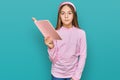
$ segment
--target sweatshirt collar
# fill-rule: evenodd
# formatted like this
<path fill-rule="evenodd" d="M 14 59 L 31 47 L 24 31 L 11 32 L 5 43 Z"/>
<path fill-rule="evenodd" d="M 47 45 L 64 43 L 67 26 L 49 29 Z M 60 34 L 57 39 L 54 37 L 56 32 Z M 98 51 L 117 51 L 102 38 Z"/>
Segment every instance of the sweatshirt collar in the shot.
<path fill-rule="evenodd" d="M 62 26 L 61 28 L 64 30 L 71 30 L 75 27 L 73 26 L 70 28 L 69 28 Z"/>

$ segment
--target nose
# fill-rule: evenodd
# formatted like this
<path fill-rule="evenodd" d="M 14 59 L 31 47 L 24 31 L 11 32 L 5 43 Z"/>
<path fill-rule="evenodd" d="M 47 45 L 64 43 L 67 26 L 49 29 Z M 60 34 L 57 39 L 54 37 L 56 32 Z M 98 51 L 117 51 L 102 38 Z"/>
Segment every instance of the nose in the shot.
<path fill-rule="evenodd" d="M 68 18 L 68 14 L 65 14 L 65 18 Z"/>

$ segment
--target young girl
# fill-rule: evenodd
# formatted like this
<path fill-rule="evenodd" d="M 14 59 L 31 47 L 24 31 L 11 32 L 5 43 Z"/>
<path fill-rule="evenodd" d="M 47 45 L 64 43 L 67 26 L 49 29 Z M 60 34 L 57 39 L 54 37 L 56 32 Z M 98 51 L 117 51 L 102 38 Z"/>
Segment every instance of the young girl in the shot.
<path fill-rule="evenodd" d="M 84 67 L 86 59 L 86 35 L 84 30 L 80 29 L 78 23 L 77 18 L 77 14 L 75 6 L 70 2 L 64 2 L 60 4 L 58 12 L 58 17 L 56 30 L 58 34 L 59 34 L 62 39 L 63 40 L 53 40 L 50 36 L 45 38 L 45 43 L 48 47 L 48 49 L 49 57 L 52 63 L 51 76 L 52 74 L 52 80 L 80 80 Z"/>
<path fill-rule="evenodd" d="M 72 2 L 64 2 L 60 4 L 58 12 L 58 17 L 56 30 L 60 36 L 61 36 L 62 40 L 53 40 L 49 37 L 45 38 L 45 43 L 48 47 L 48 51 L 50 59 L 52 62 L 52 67 L 51 72 L 52 76 L 52 80 L 79 80 L 81 77 L 83 69 L 85 64 L 86 58 L 86 35 L 84 30 L 80 29 L 78 24 L 77 17 L 76 9 Z"/>

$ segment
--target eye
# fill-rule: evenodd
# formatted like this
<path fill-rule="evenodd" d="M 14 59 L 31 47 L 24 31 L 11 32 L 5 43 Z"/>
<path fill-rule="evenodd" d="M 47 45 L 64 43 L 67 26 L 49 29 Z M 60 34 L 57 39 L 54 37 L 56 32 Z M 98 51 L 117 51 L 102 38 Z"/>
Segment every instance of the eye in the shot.
<path fill-rule="evenodd" d="M 67 13 L 70 15 L 73 13 L 71 12 Z"/>
<path fill-rule="evenodd" d="M 62 15 L 64 15 L 64 12 L 59 13 Z"/>

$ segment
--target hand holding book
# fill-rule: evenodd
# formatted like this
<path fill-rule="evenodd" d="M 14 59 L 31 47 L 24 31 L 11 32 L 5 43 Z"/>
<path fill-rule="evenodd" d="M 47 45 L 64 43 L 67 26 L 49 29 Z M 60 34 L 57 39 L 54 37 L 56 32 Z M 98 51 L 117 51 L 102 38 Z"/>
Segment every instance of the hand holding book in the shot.
<path fill-rule="evenodd" d="M 48 36 L 49 37 L 44 38 L 44 41 L 47 46 L 51 49 L 54 48 L 54 44 L 52 38 Z"/>

